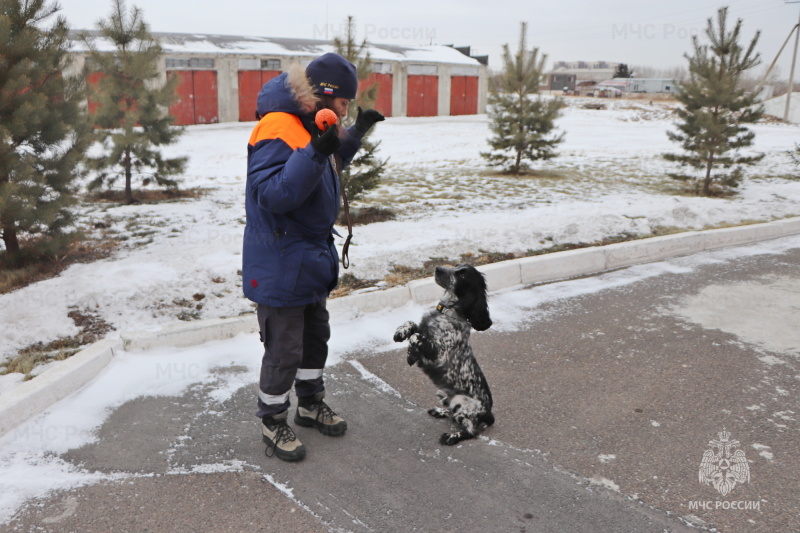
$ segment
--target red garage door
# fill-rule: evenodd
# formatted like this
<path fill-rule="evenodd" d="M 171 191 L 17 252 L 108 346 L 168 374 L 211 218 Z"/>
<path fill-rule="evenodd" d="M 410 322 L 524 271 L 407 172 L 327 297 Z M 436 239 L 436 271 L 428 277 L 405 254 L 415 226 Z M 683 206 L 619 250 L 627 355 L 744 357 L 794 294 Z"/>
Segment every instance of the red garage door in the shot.
<path fill-rule="evenodd" d="M 238 75 L 239 89 L 239 121 L 251 121 L 255 120 L 256 105 L 258 94 L 265 83 L 279 75 L 281 71 L 270 70 L 270 71 L 251 70 L 249 71 L 239 71 Z"/>
<path fill-rule="evenodd" d="M 195 124 L 194 115 L 194 103 L 192 71 L 167 71 L 168 79 L 178 78 L 177 87 L 176 86 L 177 99 L 169 108 L 169 113 L 175 118 L 174 125 L 191 125 Z"/>
<path fill-rule="evenodd" d="M 92 91 L 96 90 L 99 85 L 100 81 L 104 78 L 105 74 L 101 72 L 90 72 L 87 77 L 87 83 L 91 89 L 89 95 L 87 105 L 88 103 L 88 110 L 89 114 L 93 115 L 97 110 L 99 106 L 99 103 L 91 98 Z"/>
<path fill-rule="evenodd" d="M 450 115 L 464 115 L 477 114 L 478 106 L 478 77 L 472 76 L 453 76 L 451 79 L 451 88 Z"/>
<path fill-rule="evenodd" d="M 175 70 L 166 72 L 170 79 L 175 77 L 179 79 L 177 88 L 178 100 L 169 108 L 170 114 L 174 116 L 176 125 L 186 125 L 215 123 L 219 122 L 218 111 L 218 101 L 217 78 L 215 71 L 190 70 Z"/>
<path fill-rule="evenodd" d="M 194 94 L 195 98 L 194 103 L 195 123 L 200 124 L 219 123 L 218 104 L 217 75 L 215 71 L 198 71 L 193 71 Z"/>
<path fill-rule="evenodd" d="M 373 73 L 365 80 L 359 83 L 359 92 L 367 89 L 373 85 L 378 85 L 375 105 L 375 109 L 382 113 L 386 117 L 392 116 L 392 74 L 385 74 Z"/>
<path fill-rule="evenodd" d="M 407 111 L 408 117 L 430 116 L 434 116 L 438 115 L 438 76 L 430 75 L 408 75 Z"/>

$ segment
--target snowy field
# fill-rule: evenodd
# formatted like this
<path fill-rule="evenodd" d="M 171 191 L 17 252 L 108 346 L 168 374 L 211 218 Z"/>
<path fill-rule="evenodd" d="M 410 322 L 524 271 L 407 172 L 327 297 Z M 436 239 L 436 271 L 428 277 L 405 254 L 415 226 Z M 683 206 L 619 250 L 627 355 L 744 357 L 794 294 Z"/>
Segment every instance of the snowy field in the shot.
<path fill-rule="evenodd" d="M 479 153 L 487 148 L 488 127 L 487 116 L 391 118 L 377 126 L 373 139 L 382 141 L 379 153 L 390 159 L 383 184 L 357 204 L 390 207 L 399 213 L 396 220 L 355 227 L 350 272 L 359 278 L 381 280 L 394 265 L 418 266 L 431 257 L 459 258 L 459 254 L 478 251 L 522 253 L 567 243 L 588 243 L 623 234 L 645 235 L 664 230 L 697 229 L 800 215 L 800 182 L 785 178 L 800 174 L 786 153 L 800 137 L 798 126 L 772 123 L 757 124 L 755 150 L 767 155 L 735 197 L 710 199 L 674 194 L 675 184 L 664 175 L 672 168 L 659 155 L 677 149 L 665 136 L 673 121 L 667 104 L 638 101 L 610 101 L 606 110 L 581 109 L 579 100 L 572 100 L 557 126 L 567 134 L 558 158 L 542 164 L 539 175 L 523 177 L 496 176 L 487 168 Z M 30 344 L 75 335 L 80 330 L 67 315 L 72 310 L 95 313 L 115 328 L 110 337 L 137 330 L 157 330 L 180 320 L 234 316 L 252 311 L 252 304 L 242 297 L 239 283 L 246 145 L 253 122 L 189 127 L 179 143 L 169 149 L 169 155 L 189 155 L 190 161 L 182 186 L 207 189 L 200 199 L 149 205 L 119 206 L 99 204 L 84 207 L 79 220 L 89 229 L 103 223 L 107 231 L 125 239 L 120 249 L 109 259 L 69 267 L 59 276 L 1 296 L 0 362 Z M 22 374 L 0 375 L 0 395 L 22 381 Z"/>

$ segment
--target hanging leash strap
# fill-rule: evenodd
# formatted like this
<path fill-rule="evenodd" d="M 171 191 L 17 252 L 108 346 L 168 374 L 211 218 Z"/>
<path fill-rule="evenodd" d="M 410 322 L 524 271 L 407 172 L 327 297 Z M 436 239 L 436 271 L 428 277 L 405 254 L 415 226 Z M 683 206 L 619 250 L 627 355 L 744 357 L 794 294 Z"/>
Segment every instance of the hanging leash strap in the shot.
<path fill-rule="evenodd" d="M 348 268 L 350 264 L 349 255 L 349 247 L 351 239 L 353 235 L 352 230 L 352 224 L 350 216 L 347 196 L 344 188 L 342 185 L 342 196 L 348 228 L 348 233 L 342 251 L 342 264 L 344 269 Z"/>
<path fill-rule="evenodd" d="M 344 269 L 348 269 L 350 264 L 349 255 L 349 246 L 353 235 L 352 230 L 352 224 L 349 209 L 349 204 L 344 184 L 340 180 L 341 193 L 348 229 L 348 234 L 342 249 L 342 265 Z M 341 159 L 337 155 L 334 159 L 334 165 L 338 176 L 341 176 Z"/>

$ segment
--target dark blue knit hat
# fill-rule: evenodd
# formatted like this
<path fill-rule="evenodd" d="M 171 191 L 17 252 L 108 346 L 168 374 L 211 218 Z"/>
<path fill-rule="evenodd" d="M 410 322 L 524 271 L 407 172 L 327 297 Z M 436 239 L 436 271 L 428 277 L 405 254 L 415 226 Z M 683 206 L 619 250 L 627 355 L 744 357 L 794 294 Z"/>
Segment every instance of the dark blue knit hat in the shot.
<path fill-rule="evenodd" d="M 358 81 L 356 67 L 341 55 L 334 53 L 327 53 L 311 61 L 306 68 L 306 74 L 314 87 L 314 93 L 324 95 L 354 99 L 358 88 Z"/>

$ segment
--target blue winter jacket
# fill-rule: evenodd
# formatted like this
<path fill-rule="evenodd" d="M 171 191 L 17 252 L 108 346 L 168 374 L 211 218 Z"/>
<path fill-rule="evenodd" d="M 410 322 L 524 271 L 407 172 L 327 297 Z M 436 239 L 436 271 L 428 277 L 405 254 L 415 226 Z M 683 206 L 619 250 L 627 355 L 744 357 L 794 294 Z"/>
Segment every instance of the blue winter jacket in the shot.
<path fill-rule="evenodd" d="M 246 189 L 246 225 L 244 233 L 242 278 L 245 296 L 256 303 L 274 307 L 301 306 L 326 298 L 338 282 L 339 260 L 333 237 L 335 221 L 339 210 L 340 182 L 331 158 L 317 152 L 310 143 L 317 130 L 313 123 L 315 98 L 303 69 L 299 66 L 269 81 L 259 92 L 257 110 L 262 117 L 254 129 L 248 147 L 248 171 Z M 361 144 L 361 135 L 351 127 L 344 135 L 339 153 L 343 167 L 350 162 Z"/>

